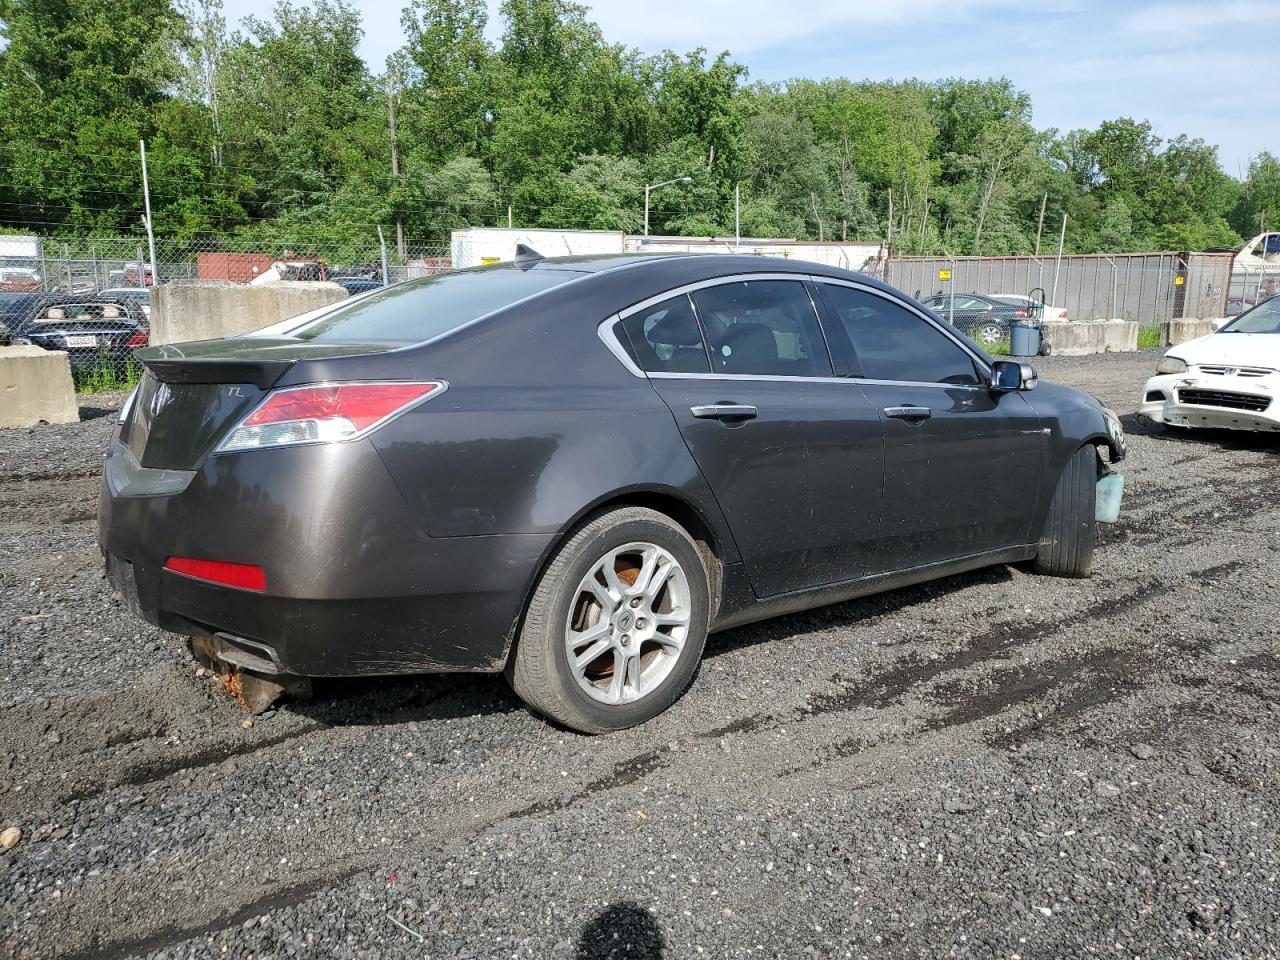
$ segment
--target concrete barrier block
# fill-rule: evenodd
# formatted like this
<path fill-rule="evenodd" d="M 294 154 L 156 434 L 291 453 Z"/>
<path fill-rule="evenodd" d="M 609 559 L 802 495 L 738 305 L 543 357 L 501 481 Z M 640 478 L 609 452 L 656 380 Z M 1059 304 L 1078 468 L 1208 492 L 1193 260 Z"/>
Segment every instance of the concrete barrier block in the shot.
<path fill-rule="evenodd" d="M 334 303 L 349 296 L 343 288 L 332 282 L 280 281 L 251 286 L 227 281 L 180 281 L 161 285 L 153 290 L 150 343 L 154 345 L 229 337 L 249 332 Z"/>
<path fill-rule="evenodd" d="M 1215 328 L 1211 319 L 1181 318 L 1171 320 L 1162 326 L 1162 341 L 1165 346 L 1174 346 L 1213 333 Z"/>
<path fill-rule="evenodd" d="M 1132 352 L 1137 350 L 1138 322 L 1117 318 L 1102 321 L 1105 339 L 1104 348 L 1105 352 Z"/>
<path fill-rule="evenodd" d="M 38 423 L 73 423 L 79 421 L 78 408 L 68 355 L 62 351 L 48 351 L 35 346 L 0 346 L 0 427 L 29 427 Z"/>
<path fill-rule="evenodd" d="M 1043 335 L 1045 342 L 1049 344 L 1053 355 L 1075 356 L 1101 353 L 1105 351 L 1107 339 L 1105 322 L 1093 321 L 1043 321 Z"/>

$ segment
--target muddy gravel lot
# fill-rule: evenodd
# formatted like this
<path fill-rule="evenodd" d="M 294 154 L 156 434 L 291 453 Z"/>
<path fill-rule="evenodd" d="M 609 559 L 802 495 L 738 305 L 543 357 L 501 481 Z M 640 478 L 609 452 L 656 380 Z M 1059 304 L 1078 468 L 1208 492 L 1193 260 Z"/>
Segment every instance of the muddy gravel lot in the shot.
<path fill-rule="evenodd" d="M 1041 361 L 1042 375 L 1091 390 L 1124 415 L 1131 447 L 1123 522 L 1103 530 L 1091 580 L 1052 580 L 1004 566 L 714 636 L 695 686 L 671 711 L 640 729 L 597 739 L 562 732 L 527 714 L 499 677 L 442 677 L 318 685 L 314 701 L 282 707 L 253 723 L 189 659 L 183 641 L 132 619 L 113 602 L 100 572 L 94 522 L 100 461 L 120 398 L 88 398 L 83 424 L 0 432 L 0 827 L 18 826 L 22 839 L 0 857 L 0 955 L 18 957 L 682 958 L 687 957 L 1280 957 L 1280 442 L 1243 435 L 1171 436 L 1134 421 L 1137 390 L 1156 362 L 1149 353 Z"/>

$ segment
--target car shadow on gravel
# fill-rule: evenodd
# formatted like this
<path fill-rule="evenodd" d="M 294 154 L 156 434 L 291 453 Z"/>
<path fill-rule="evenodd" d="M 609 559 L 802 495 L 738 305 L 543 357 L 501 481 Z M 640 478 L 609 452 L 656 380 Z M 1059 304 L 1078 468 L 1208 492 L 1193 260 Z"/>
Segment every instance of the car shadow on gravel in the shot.
<path fill-rule="evenodd" d="M 88 405 L 81 405 L 78 409 L 80 421 L 84 422 L 114 415 L 119 412 L 117 408 Z"/>
<path fill-rule="evenodd" d="M 1014 577 L 1009 565 L 997 565 L 928 582 L 778 617 L 711 635 L 707 641 L 704 659 L 731 653 L 762 643 L 819 630 L 862 625 L 880 618 L 893 615 L 915 606 L 936 601 L 939 596 L 976 586 L 1000 585 L 1009 583 Z"/>
<path fill-rule="evenodd" d="M 498 674 L 430 674 L 353 679 L 319 679 L 314 682 L 314 695 L 310 700 L 290 701 L 287 707 L 291 712 L 326 726 L 383 726 L 511 713 L 525 710 L 524 706 Z"/>
<path fill-rule="evenodd" d="M 1224 450 L 1280 453 L 1280 434 L 1230 430 L 1172 428 L 1149 420 L 1136 414 L 1124 414 L 1120 419 L 1126 435 L 1146 437 L 1158 441 L 1213 446 Z"/>
<path fill-rule="evenodd" d="M 527 708 L 500 675 L 454 673 L 342 679 L 315 679 L 311 699 L 285 701 L 281 708 L 321 726 L 393 726 L 401 724 L 529 712 Z M 709 636 L 703 659 L 725 655 L 760 644 L 820 630 L 867 623 L 937 599 L 941 595 L 979 585 L 1007 584 L 1014 577 L 1008 566 L 995 566 L 938 580 L 781 617 Z"/>

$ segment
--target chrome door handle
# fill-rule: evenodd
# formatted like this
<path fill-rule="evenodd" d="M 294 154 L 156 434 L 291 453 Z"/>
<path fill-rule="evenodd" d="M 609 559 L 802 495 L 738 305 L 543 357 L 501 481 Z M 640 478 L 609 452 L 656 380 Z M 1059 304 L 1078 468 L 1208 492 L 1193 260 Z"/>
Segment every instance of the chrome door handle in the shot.
<path fill-rule="evenodd" d="M 690 408 L 691 414 L 696 418 L 704 419 L 739 420 L 754 419 L 759 412 L 755 406 L 749 405 L 726 403 L 718 403 L 706 405 L 695 405 Z"/>
<path fill-rule="evenodd" d="M 912 421 L 920 421 L 931 418 L 932 414 L 931 408 L 911 405 L 901 405 L 883 408 L 885 415 L 890 418 Z"/>

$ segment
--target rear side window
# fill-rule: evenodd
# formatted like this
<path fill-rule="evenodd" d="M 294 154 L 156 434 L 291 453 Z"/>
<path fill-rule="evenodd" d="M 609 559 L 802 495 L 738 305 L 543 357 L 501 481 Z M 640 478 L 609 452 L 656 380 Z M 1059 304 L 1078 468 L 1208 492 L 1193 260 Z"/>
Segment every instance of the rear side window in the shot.
<path fill-rule="evenodd" d="M 443 274 L 411 281 L 388 288 L 346 308 L 339 308 L 288 335 L 305 340 L 348 342 L 420 342 L 434 338 L 514 302 L 550 289 L 582 275 L 576 272 L 557 270 L 522 270 L 510 268 L 483 269 Z"/>
<path fill-rule="evenodd" d="M 803 282 L 784 280 L 746 280 L 696 290 L 692 296 L 708 340 L 715 372 L 729 374 L 815 377 L 833 375 L 830 359 L 818 319 Z"/>
<path fill-rule="evenodd" d="M 633 356 L 641 368 L 649 372 L 695 373 L 709 373 L 710 369 L 701 333 L 687 295 L 682 294 L 636 312 L 621 321 Z"/>
<path fill-rule="evenodd" d="M 825 284 L 824 289 L 854 348 L 866 378 L 876 380 L 975 385 L 979 383 L 975 367 L 969 354 L 934 327 L 910 311 L 882 297 L 854 288 Z"/>

